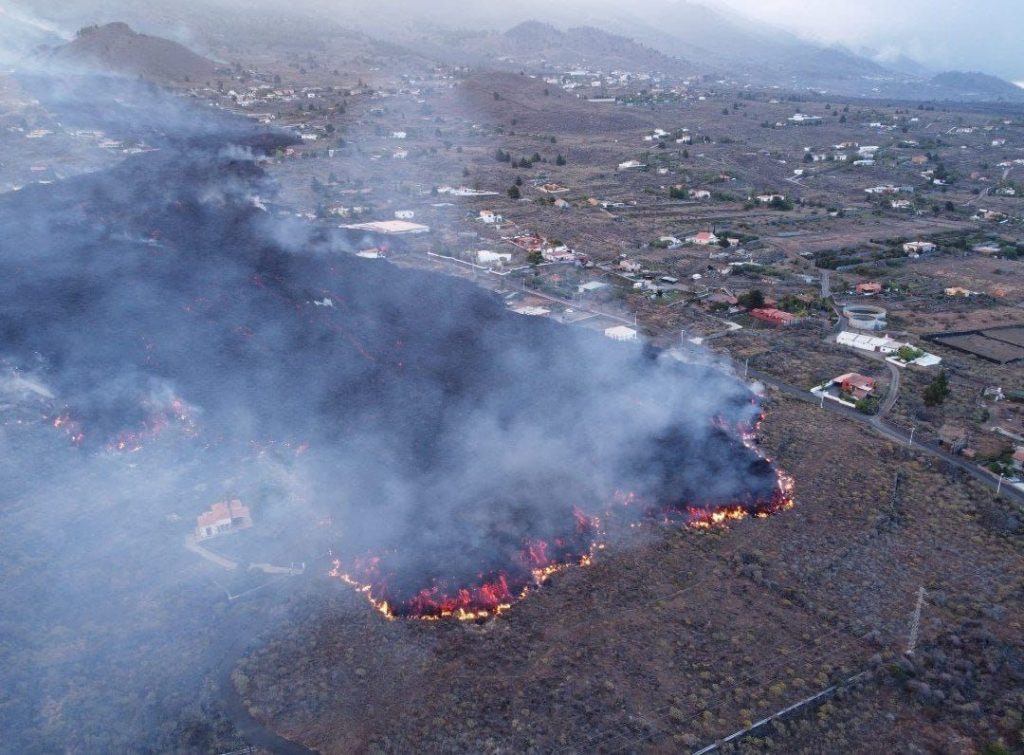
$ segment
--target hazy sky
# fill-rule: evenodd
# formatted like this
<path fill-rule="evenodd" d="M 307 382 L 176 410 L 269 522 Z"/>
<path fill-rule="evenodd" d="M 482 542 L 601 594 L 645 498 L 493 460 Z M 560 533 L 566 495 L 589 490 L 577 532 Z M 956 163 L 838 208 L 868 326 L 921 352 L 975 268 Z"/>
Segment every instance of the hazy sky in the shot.
<path fill-rule="evenodd" d="M 1016 81 L 1024 81 L 1024 51 L 1021 46 L 1024 35 L 1024 0 L 841 0 L 719 0 L 724 4 L 754 19 L 784 26 L 805 36 L 853 47 L 869 46 L 890 57 L 903 53 L 935 69 L 981 70 Z"/>
<path fill-rule="evenodd" d="M 500 28 L 528 18 L 537 18 L 561 25 L 600 23 L 601 12 L 613 11 L 639 17 L 650 23 L 669 13 L 676 3 L 687 2 L 723 10 L 730 9 L 753 20 L 784 28 L 820 42 L 844 45 L 859 53 L 869 48 L 881 63 L 905 55 L 935 70 L 978 70 L 1018 82 L 1024 81 L 1024 51 L 1020 48 L 1024 32 L 1024 0 L 634 0 L 628 4 L 617 0 L 523 0 L 510 3 L 500 0 L 350 0 L 190 0 L 197 7 L 211 6 L 249 8 L 260 5 L 311 11 L 349 22 L 383 13 L 402 19 L 414 15 L 402 9 L 430 9 L 429 13 L 465 24 L 478 24 Z M 98 11 L 105 17 L 117 18 L 119 7 L 143 11 L 141 18 L 160 15 L 157 4 L 144 0 L 11 0 L 49 18 L 67 16 L 72 9 Z M 7 2 L 0 0 L 0 13 Z"/>

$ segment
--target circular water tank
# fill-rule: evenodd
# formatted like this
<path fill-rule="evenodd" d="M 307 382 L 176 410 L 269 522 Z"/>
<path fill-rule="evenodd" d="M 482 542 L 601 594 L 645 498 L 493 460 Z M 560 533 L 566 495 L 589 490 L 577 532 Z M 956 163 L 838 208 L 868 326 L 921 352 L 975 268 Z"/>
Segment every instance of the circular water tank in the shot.
<path fill-rule="evenodd" d="M 852 304 L 844 307 L 843 314 L 848 319 L 850 327 L 861 330 L 876 331 L 885 329 L 887 325 L 886 321 L 887 311 L 883 308 L 875 306 L 859 304 Z"/>

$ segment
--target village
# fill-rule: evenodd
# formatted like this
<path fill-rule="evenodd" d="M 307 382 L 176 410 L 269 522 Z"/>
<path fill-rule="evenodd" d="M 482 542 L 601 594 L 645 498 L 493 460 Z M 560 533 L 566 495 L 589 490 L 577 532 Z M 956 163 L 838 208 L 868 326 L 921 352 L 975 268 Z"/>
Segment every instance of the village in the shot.
<path fill-rule="evenodd" d="M 880 354 L 910 376 L 901 384 L 888 380 L 862 397 L 835 383 L 862 412 L 888 414 L 894 430 L 966 458 L 991 475 L 993 484 L 1022 486 L 1021 336 L 1024 162 L 1021 120 L 989 112 L 844 100 L 832 102 L 729 90 L 723 83 L 650 72 L 602 72 L 583 68 L 552 74 L 482 74 L 436 65 L 416 73 L 379 70 L 375 81 L 257 67 L 256 62 L 215 87 L 191 89 L 189 95 L 295 134 L 297 142 L 267 164 L 281 185 L 280 200 L 266 201 L 268 212 L 299 216 L 343 235 L 352 254 L 467 278 L 493 290 L 521 315 L 554 318 L 625 341 L 649 341 L 664 348 L 702 346 L 808 392 L 844 374 L 871 374 Z M 942 374 L 952 399 L 928 403 L 923 390 Z"/>

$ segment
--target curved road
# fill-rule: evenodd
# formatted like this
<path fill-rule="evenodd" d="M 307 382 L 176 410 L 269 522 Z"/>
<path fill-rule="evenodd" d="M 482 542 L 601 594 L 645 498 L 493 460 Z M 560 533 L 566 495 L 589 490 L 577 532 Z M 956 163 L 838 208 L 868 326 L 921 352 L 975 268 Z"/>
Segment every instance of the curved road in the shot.
<path fill-rule="evenodd" d="M 251 745 L 275 755 L 318 755 L 318 751 L 307 748 L 293 741 L 283 738 L 252 716 L 234 686 L 231 675 L 239 659 L 254 643 L 250 618 L 241 611 L 242 602 L 229 602 L 226 610 L 230 614 L 220 633 L 221 641 L 210 646 L 207 651 L 207 658 L 224 707 L 225 714 L 243 738 Z"/>
<path fill-rule="evenodd" d="M 869 416 L 834 402 L 825 402 L 823 410 L 839 414 L 846 418 L 868 426 L 889 440 L 906 446 L 910 446 L 910 435 L 885 423 L 880 415 Z M 936 445 L 914 440 L 913 448 L 929 454 L 961 470 L 994 490 L 997 486 L 997 481 L 991 474 L 964 460 L 947 452 Z M 750 368 L 747 374 L 787 395 L 807 403 L 819 404 L 819 400 L 807 391 L 784 382 L 770 375 Z M 1024 493 L 1010 485 L 1004 484 L 1001 489 L 1000 494 L 1020 505 L 1024 505 Z M 890 393 L 895 401 L 895 390 Z"/>

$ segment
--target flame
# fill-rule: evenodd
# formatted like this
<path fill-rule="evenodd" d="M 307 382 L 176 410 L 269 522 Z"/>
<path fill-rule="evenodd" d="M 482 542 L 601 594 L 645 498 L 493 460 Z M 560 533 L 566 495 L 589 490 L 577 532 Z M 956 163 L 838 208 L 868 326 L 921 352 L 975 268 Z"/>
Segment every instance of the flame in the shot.
<path fill-rule="evenodd" d="M 516 562 L 508 570 L 478 575 L 473 585 L 453 588 L 436 579 L 410 596 L 396 595 L 389 587 L 388 575 L 379 556 L 353 559 L 347 569 L 340 559 L 335 559 L 329 574 L 363 594 L 376 611 L 389 620 L 411 618 L 429 621 L 448 619 L 476 621 L 501 615 L 551 576 L 574 566 L 586 567 L 593 563 L 595 552 L 606 546 L 595 537 L 601 532 L 599 517 L 589 517 L 578 509 L 573 509 L 575 528 L 572 534 L 547 541 L 534 539 L 524 540 Z M 708 530 L 751 518 L 765 518 L 794 507 L 795 482 L 791 476 L 775 466 L 776 484 L 775 491 L 764 499 L 714 506 L 690 506 L 659 511 L 644 507 L 636 492 L 615 491 L 610 498 L 609 509 L 645 508 L 648 513 L 661 513 L 668 522 L 680 522 L 696 530 Z M 720 417 L 712 421 L 717 427 L 738 437 L 744 446 L 766 462 L 773 463 L 756 444 L 757 434 L 765 415 L 763 411 L 753 424 L 741 423 L 732 428 Z"/>
<path fill-rule="evenodd" d="M 107 450 L 131 453 L 141 451 L 145 443 L 157 438 L 172 424 L 178 427 L 186 436 L 195 437 L 199 431 L 194 416 L 194 411 L 181 398 L 174 397 L 162 406 L 151 401 L 147 406 L 148 415 L 138 428 L 131 430 L 124 430 L 119 433 L 116 439 L 106 444 Z"/>
<path fill-rule="evenodd" d="M 364 595 L 374 608 L 388 619 L 411 618 L 431 621 L 451 618 L 457 620 L 478 621 L 502 614 L 552 576 L 575 565 L 586 566 L 592 564 L 594 552 L 604 546 L 590 539 L 600 532 L 600 520 L 574 509 L 575 532 L 572 538 L 558 538 L 549 543 L 542 540 L 524 540 L 513 569 L 478 575 L 478 583 L 452 590 L 442 583 L 436 582 L 408 597 L 395 596 L 389 588 L 389 580 L 380 556 L 354 559 L 349 569 L 343 568 L 341 559 L 335 559 L 329 575 L 340 580 Z"/>

